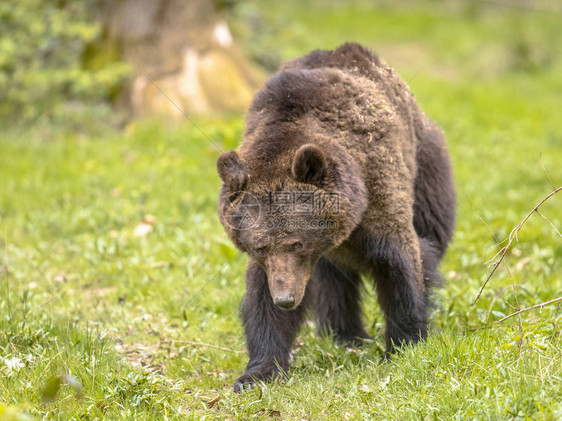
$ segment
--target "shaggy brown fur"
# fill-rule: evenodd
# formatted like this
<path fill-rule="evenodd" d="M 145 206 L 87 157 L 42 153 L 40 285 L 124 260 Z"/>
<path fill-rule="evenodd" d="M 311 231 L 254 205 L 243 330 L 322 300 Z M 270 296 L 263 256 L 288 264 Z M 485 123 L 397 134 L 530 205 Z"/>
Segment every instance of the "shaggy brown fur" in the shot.
<path fill-rule="evenodd" d="M 438 279 L 437 268 L 451 238 L 454 222 L 455 196 L 448 154 L 440 131 L 421 111 L 406 85 L 393 70 L 375 55 L 360 45 L 348 43 L 333 51 L 316 51 L 287 63 L 255 97 L 248 114 L 244 141 L 238 152 L 227 152 L 218 159 L 218 171 L 224 183 L 220 196 L 220 218 L 229 236 L 240 249 L 247 252 L 246 295 L 241 309 L 250 357 L 245 374 L 235 382 L 235 390 L 240 391 L 258 379 L 269 380 L 288 368 L 291 345 L 308 306 L 313 306 L 320 332 L 332 332 L 340 343 L 369 338 L 362 325 L 359 303 L 361 274 L 374 278 L 380 304 L 387 320 L 386 339 L 388 353 L 403 343 L 415 342 L 427 336 L 427 310 L 430 285 Z M 275 202 L 289 197 L 292 213 Z M 315 206 L 327 203 L 335 197 L 337 206 Z"/>

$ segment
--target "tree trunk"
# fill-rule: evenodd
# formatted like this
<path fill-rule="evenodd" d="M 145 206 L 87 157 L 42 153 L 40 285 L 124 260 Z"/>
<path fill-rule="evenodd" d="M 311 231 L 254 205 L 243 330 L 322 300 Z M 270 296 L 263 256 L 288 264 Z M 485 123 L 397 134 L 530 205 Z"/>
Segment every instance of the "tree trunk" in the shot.
<path fill-rule="evenodd" d="M 123 59 L 133 67 L 133 74 L 130 84 L 124 91 L 119 102 L 126 107 L 136 116 L 155 114 L 181 117 L 183 111 L 188 114 L 207 114 L 244 111 L 248 105 L 254 93 L 263 83 L 265 79 L 263 72 L 248 61 L 233 41 L 227 24 L 213 0 L 105 0 L 102 9 L 102 19 L 107 45 L 118 49 Z"/>

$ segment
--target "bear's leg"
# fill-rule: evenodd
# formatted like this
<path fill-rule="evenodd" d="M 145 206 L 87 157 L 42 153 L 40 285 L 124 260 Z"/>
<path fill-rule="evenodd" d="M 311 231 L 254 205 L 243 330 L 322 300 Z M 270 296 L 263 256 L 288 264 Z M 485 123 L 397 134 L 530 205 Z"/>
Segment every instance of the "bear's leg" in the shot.
<path fill-rule="evenodd" d="M 372 339 L 365 331 L 361 320 L 360 297 L 360 289 L 361 279 L 357 272 L 343 269 L 324 256 L 318 262 L 313 273 L 310 286 L 310 295 L 312 300 L 320 334 L 333 333 L 337 342 L 341 344 L 360 345 L 363 339 Z"/>
<path fill-rule="evenodd" d="M 267 381 L 275 378 L 288 369 L 289 365 L 291 346 L 304 316 L 306 296 L 302 303 L 295 309 L 288 311 L 280 309 L 274 305 L 269 290 L 266 273 L 257 263 L 249 259 L 246 274 L 246 292 L 242 306 L 242 317 L 250 359 L 244 374 L 234 382 L 234 391 L 239 392 L 252 387 L 257 379 Z"/>
<path fill-rule="evenodd" d="M 380 305 L 386 319 L 386 348 L 388 354 L 404 343 L 415 343 L 419 340 L 427 338 L 427 319 L 426 302 L 420 257 L 417 247 L 417 237 L 413 232 L 402 241 L 398 238 L 385 237 L 364 242 L 369 246 L 368 258 L 372 266 Z M 416 244 L 412 244 L 415 240 Z"/>
<path fill-rule="evenodd" d="M 413 222 L 417 234 L 431 243 L 432 253 L 439 259 L 443 257 L 453 233 L 455 217 L 456 198 L 450 161 L 442 133 L 437 126 L 421 113 L 415 117 L 416 133 L 418 144 L 416 159 L 418 171 L 416 176 L 414 189 L 415 197 Z"/>
<path fill-rule="evenodd" d="M 428 239 L 419 237 L 418 239 L 420 247 L 420 252 L 422 264 L 423 276 L 425 286 L 424 297 L 426 306 L 429 307 L 432 305 L 431 298 L 432 288 L 443 284 L 443 279 L 439 273 L 438 268 L 441 257 L 441 252 L 437 243 Z"/>

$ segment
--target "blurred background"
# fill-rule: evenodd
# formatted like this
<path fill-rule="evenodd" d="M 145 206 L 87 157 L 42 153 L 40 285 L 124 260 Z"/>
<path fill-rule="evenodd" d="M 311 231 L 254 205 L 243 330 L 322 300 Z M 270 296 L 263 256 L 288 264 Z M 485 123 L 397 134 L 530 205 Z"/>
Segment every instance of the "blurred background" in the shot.
<path fill-rule="evenodd" d="M 529 81 L 536 80 L 536 88 L 559 89 L 562 57 L 560 21 L 562 6 L 557 0 L 507 0 L 487 1 L 453 0 L 440 1 L 388 0 L 317 1 L 191 0 L 99 0 L 77 1 L 53 0 L 4 1 L 0 7 L 0 120 L 4 124 L 50 123 L 85 130 L 100 123 L 121 125 L 133 118 L 155 115 L 184 119 L 178 107 L 190 114 L 210 115 L 244 112 L 253 94 L 283 61 L 317 48 L 329 49 L 349 40 L 363 43 L 378 53 L 416 87 L 415 80 L 436 84 L 429 89 L 443 96 L 449 85 L 477 88 L 494 83 L 519 89 L 531 89 Z"/>

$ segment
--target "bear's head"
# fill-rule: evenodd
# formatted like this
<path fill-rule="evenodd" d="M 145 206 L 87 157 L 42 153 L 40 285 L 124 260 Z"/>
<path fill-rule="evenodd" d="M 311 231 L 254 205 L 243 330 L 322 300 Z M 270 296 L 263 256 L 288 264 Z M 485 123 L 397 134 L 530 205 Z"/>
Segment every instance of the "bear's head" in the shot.
<path fill-rule="evenodd" d="M 230 238 L 239 249 L 247 253 L 266 271 L 270 293 L 276 306 L 288 310 L 297 307 L 303 299 L 308 281 L 319 258 L 346 239 L 359 221 L 359 215 L 365 209 L 364 198 L 350 197 L 350 188 L 341 188 L 341 180 L 345 180 L 348 174 L 335 176 L 334 171 L 341 172 L 341 168 L 336 168 L 332 159 L 315 144 L 308 143 L 299 147 L 289 158 L 281 173 L 269 174 L 262 167 L 248 166 L 236 151 L 229 151 L 220 156 L 217 165 L 218 172 L 224 184 L 219 199 L 219 218 Z M 352 188 L 361 193 L 364 187 L 362 182 Z"/>

